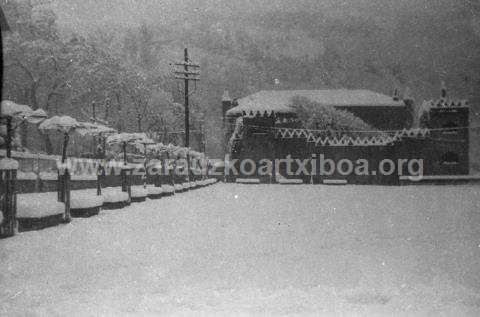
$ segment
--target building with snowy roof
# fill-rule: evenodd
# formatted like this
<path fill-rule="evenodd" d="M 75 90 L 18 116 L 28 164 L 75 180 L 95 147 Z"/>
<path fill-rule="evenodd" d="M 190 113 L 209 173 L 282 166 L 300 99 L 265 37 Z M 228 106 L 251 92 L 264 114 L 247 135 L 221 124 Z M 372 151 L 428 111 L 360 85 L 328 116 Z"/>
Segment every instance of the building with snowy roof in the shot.
<path fill-rule="evenodd" d="M 451 100 L 446 98 L 446 91 L 442 90 L 442 97 L 436 101 L 425 102 L 422 107 L 424 121 L 421 128 L 410 129 L 413 110 L 413 99 L 401 100 L 397 91 L 393 97 L 367 90 L 341 90 L 289 90 L 261 91 L 237 100 L 231 100 L 227 92 L 222 99 L 222 108 L 225 122 L 226 152 L 230 154 L 237 169 L 242 166 L 240 162 L 253 161 L 257 166 L 265 159 L 284 159 L 288 157 L 303 160 L 322 156 L 336 163 L 348 158 L 351 162 L 366 159 L 370 166 L 378 166 L 383 160 L 422 162 L 422 176 L 467 175 L 469 171 L 469 106 L 465 100 Z M 372 130 L 314 129 L 308 129 L 298 116 L 293 102 L 295 97 L 302 97 L 323 107 L 331 107 L 349 112 L 371 126 Z M 398 171 L 389 175 L 378 175 L 374 169 L 371 174 L 363 175 L 337 173 L 333 175 L 318 175 L 318 168 L 313 176 L 303 172 L 292 180 L 307 183 L 334 180 L 350 183 L 369 184 L 397 184 L 400 180 L 400 175 L 413 175 L 402 166 L 398 166 Z M 270 182 L 279 175 L 286 178 L 291 177 L 281 165 L 269 175 L 260 175 L 257 170 L 240 175 L 240 179 L 257 178 L 262 182 Z M 229 180 L 235 180 L 233 175 Z"/>
<path fill-rule="evenodd" d="M 292 100 L 296 97 L 302 97 L 325 107 L 333 107 L 350 112 L 372 126 L 381 130 L 390 129 L 401 129 L 407 126 L 411 119 L 408 107 L 409 103 L 402 100 L 397 96 L 388 96 L 384 94 L 368 90 L 359 89 L 355 90 L 343 89 L 325 89 L 321 90 L 263 90 L 248 96 L 233 101 L 229 98 L 228 93 L 224 94 L 222 101 L 222 108 L 226 120 L 234 123 L 234 119 L 241 116 L 273 115 L 280 118 L 291 118 L 296 116 L 295 110 L 291 107 Z"/>

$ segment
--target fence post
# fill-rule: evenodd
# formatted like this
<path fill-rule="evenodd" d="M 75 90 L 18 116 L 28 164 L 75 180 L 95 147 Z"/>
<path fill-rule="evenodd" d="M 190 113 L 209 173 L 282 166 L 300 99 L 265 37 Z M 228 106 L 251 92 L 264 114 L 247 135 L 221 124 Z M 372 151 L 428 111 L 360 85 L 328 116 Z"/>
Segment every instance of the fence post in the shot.
<path fill-rule="evenodd" d="M 129 197 L 129 201 L 131 198 L 131 190 L 130 177 L 129 177 L 131 169 L 125 165 L 122 167 L 121 174 L 121 184 L 122 190 L 123 192 L 127 192 Z"/>
<path fill-rule="evenodd" d="M 0 224 L 0 237 L 9 237 L 15 235 L 18 229 L 17 219 L 16 214 L 17 210 L 16 197 L 16 179 L 17 169 L 0 169 L 0 198 L 1 196 L 0 206 L 3 213 L 3 220 Z"/>
<path fill-rule="evenodd" d="M 65 169 L 65 172 L 63 176 L 64 180 L 63 183 L 64 187 L 63 194 L 64 195 L 65 211 L 64 222 L 67 223 L 71 222 L 70 203 L 70 193 L 71 195 L 70 188 L 70 174 L 68 169 Z"/>
<path fill-rule="evenodd" d="M 97 196 L 99 196 L 103 193 L 101 193 L 102 185 L 104 178 L 105 174 L 105 170 L 103 166 L 101 161 L 100 160 L 99 165 L 97 171 Z"/>

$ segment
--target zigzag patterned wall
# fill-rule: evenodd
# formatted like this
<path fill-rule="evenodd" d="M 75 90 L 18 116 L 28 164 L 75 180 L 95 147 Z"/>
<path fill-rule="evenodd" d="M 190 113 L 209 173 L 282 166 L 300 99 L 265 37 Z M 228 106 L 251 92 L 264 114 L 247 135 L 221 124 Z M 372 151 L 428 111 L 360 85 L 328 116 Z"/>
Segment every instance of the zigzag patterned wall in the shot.
<path fill-rule="evenodd" d="M 278 128 L 275 133 L 275 138 L 289 139 L 296 138 L 305 138 L 307 142 L 312 142 L 318 145 L 327 146 L 381 146 L 390 145 L 394 142 L 400 140 L 404 137 L 417 138 L 425 138 L 430 133 L 429 129 L 404 129 L 400 131 L 397 131 L 390 135 L 383 135 L 367 137 L 359 137 L 353 138 L 349 136 L 344 136 L 340 138 L 325 136 L 316 136 L 312 131 L 305 129 Z"/>

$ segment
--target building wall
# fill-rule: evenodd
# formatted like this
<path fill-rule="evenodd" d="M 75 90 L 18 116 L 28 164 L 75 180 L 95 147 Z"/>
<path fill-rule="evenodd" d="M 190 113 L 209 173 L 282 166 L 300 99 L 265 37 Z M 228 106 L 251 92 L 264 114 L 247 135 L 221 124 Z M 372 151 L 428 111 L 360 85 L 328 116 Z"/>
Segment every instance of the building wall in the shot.
<path fill-rule="evenodd" d="M 469 175 L 469 133 L 468 126 L 469 108 L 456 107 L 454 108 L 435 108 L 431 110 L 429 124 L 430 134 L 425 137 L 404 137 L 390 145 L 382 146 L 377 145 L 369 146 L 318 146 L 304 138 L 276 138 L 271 127 L 275 126 L 275 121 L 270 118 L 244 118 L 245 122 L 255 128 L 247 129 L 242 138 L 237 144 L 236 149 L 232 154 L 232 158 L 241 160 L 248 159 L 255 161 L 258 166 L 261 159 L 283 159 L 289 156 L 294 159 L 310 159 L 314 154 L 318 159 L 322 154 L 324 159 L 330 159 L 337 163 L 342 159 L 347 159 L 354 162 L 360 159 L 368 160 L 370 171 L 377 170 L 380 162 L 385 159 L 391 160 L 398 165 L 399 160 L 423 160 L 423 175 Z M 277 172 L 285 177 L 301 178 L 306 183 L 312 182 L 319 183 L 326 179 L 346 179 L 349 183 L 366 184 L 399 184 L 398 175 L 409 175 L 406 164 L 401 173 L 396 171 L 391 175 L 385 175 L 370 173 L 366 176 L 353 173 L 349 175 L 341 175 L 337 171 L 332 175 L 323 176 L 297 175 L 292 176 L 286 174 L 285 165 L 281 165 Z M 241 177 L 259 178 L 255 175 L 239 175 Z M 399 129 L 399 126 L 390 127 L 384 129 Z M 451 130 L 437 130 L 452 126 Z M 317 167 L 317 173 L 321 172 Z M 263 181 L 268 181 L 266 177 Z"/>

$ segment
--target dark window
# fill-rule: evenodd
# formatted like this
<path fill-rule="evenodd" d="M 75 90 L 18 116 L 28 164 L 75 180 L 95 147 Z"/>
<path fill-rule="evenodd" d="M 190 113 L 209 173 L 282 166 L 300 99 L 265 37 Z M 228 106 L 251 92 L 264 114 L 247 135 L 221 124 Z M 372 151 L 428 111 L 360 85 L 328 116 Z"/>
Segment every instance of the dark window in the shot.
<path fill-rule="evenodd" d="M 451 152 L 446 152 L 442 157 L 442 164 L 448 165 L 452 165 L 459 164 L 459 157 L 457 153 Z"/>

